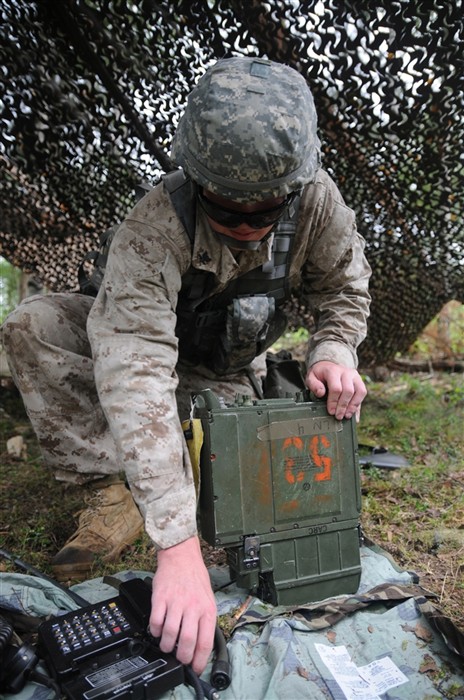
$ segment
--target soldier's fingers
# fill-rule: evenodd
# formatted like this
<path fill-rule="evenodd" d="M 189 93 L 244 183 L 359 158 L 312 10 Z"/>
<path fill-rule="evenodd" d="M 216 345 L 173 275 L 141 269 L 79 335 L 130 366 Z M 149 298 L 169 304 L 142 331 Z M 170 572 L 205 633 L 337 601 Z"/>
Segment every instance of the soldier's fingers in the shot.
<path fill-rule="evenodd" d="M 214 641 L 214 632 L 216 621 L 216 616 L 202 615 L 199 619 L 194 610 L 190 609 L 186 611 L 182 620 L 182 625 L 178 640 L 176 652 L 176 656 L 178 660 L 185 664 L 191 663 L 193 670 L 199 674 L 203 671 L 207 663 Z"/>
<path fill-rule="evenodd" d="M 180 606 L 170 606 L 167 612 L 160 637 L 159 645 L 161 650 L 168 653 L 173 651 L 179 636 L 182 619 Z"/>
<path fill-rule="evenodd" d="M 352 382 L 347 379 L 345 379 L 342 385 L 342 390 L 339 395 L 335 411 L 335 416 L 337 420 L 341 420 L 346 417 L 346 414 L 351 401 L 352 401 L 354 394 L 354 387 Z"/>
<path fill-rule="evenodd" d="M 152 599 L 152 607 L 151 611 L 149 624 L 150 632 L 153 637 L 157 638 L 161 637 L 163 627 L 166 614 L 166 605 L 162 601 L 158 599 L 153 592 Z"/>
<path fill-rule="evenodd" d="M 216 616 L 209 618 L 206 616 L 202 616 L 199 623 L 197 642 L 192 663 L 192 668 L 197 674 L 201 674 L 204 669 L 205 668 L 214 643 L 214 638 L 216 623 Z"/>
<path fill-rule="evenodd" d="M 334 415 L 338 418 L 337 412 L 341 409 L 339 408 L 343 393 L 343 388 L 341 378 L 340 376 L 335 375 L 329 378 L 331 379 L 327 383 L 328 390 L 327 403 L 327 409 L 330 415 Z"/>
<path fill-rule="evenodd" d="M 345 417 L 348 419 L 355 415 L 358 421 L 360 416 L 360 407 L 362 402 L 367 394 L 367 390 L 360 376 L 356 375 L 353 381 L 353 393 L 345 411 Z"/>

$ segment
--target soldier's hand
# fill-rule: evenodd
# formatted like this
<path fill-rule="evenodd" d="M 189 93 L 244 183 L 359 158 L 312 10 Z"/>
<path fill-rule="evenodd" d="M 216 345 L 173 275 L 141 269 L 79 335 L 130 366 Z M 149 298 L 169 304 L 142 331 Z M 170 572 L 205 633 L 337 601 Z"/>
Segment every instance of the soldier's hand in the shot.
<path fill-rule="evenodd" d="M 345 367 L 329 361 L 322 361 L 314 364 L 308 371 L 306 378 L 307 387 L 320 399 L 327 394 L 327 409 L 330 415 L 334 415 L 336 419 L 351 418 L 354 414 L 359 421 L 361 404 L 367 393 L 363 380 L 356 369 Z"/>
<path fill-rule="evenodd" d="M 198 537 L 193 537 L 168 549 L 158 551 L 158 566 L 153 580 L 152 607 L 150 622 L 150 630 L 153 636 L 160 638 L 160 650 L 168 653 L 174 651 L 176 657 L 182 664 L 191 664 L 194 671 L 199 675 L 204 670 L 213 647 L 217 613 L 215 598 L 211 588 L 209 576 L 203 561 Z"/>

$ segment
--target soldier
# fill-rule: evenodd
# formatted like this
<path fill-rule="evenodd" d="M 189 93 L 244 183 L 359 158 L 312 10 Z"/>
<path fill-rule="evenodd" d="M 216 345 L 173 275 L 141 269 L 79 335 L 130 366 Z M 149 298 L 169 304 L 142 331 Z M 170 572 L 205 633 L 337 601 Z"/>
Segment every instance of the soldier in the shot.
<path fill-rule="evenodd" d="M 53 294 L 26 299 L 4 323 L 4 342 L 12 371 L 47 461 L 61 480 L 84 485 L 93 498 L 81 515 L 78 530 L 51 562 L 59 580 L 87 577 L 97 556 L 113 562 L 144 528 L 158 549 L 150 626 L 165 652 L 175 649 L 179 660 L 202 672 L 212 648 L 216 614 L 215 602 L 196 531 L 196 498 L 191 466 L 179 418 L 189 416 L 191 394 L 208 387 L 228 401 L 238 393 L 257 395 L 253 376 L 263 376 L 263 353 L 286 329 L 282 306 L 292 290 L 299 288 L 312 310 L 318 327 L 309 340 L 306 384 L 318 397 L 327 394 L 328 411 L 339 419 L 357 414 L 366 391 L 357 369 L 356 348 L 365 336 L 369 304 L 368 283 L 370 272 L 352 210 L 347 207 L 331 178 L 320 167 L 320 151 L 313 98 L 304 79 L 290 67 L 262 59 L 237 57 L 220 61 L 207 71 L 192 92 L 172 143 L 172 158 L 181 169 L 146 194 L 117 229 L 108 258 L 104 280 L 95 299 L 81 294 Z"/>

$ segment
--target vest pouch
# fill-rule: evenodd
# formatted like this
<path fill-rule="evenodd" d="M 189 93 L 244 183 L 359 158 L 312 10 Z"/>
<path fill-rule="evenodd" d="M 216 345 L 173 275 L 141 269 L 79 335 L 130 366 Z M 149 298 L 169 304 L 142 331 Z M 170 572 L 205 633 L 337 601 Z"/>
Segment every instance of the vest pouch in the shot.
<path fill-rule="evenodd" d="M 300 392 L 307 390 L 305 382 L 306 368 L 305 363 L 292 358 L 291 352 L 285 350 L 281 350 L 276 354 L 268 352 L 266 356 L 266 366 L 267 370 L 265 379 L 263 381 L 263 390 L 264 398 L 268 399 L 275 398 L 286 398 Z"/>
<path fill-rule="evenodd" d="M 285 315 L 281 312 L 276 313 L 275 298 L 264 295 L 237 297 L 227 308 L 226 329 L 219 337 L 212 360 L 213 370 L 218 374 L 229 374 L 245 369 L 253 360 L 257 356 L 263 352 L 284 332 L 287 322 Z"/>

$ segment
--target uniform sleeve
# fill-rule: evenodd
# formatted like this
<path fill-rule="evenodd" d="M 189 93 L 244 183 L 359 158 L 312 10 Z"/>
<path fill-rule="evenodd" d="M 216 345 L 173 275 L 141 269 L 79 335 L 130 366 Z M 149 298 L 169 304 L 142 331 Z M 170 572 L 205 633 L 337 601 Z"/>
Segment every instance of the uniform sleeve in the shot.
<path fill-rule="evenodd" d="M 307 359 L 308 368 L 319 361 L 326 360 L 349 367 L 357 367 L 357 348 L 366 336 L 370 302 L 368 287 L 371 270 L 364 253 L 365 242 L 356 229 L 354 212 L 345 205 L 335 185 L 331 183 L 326 189 L 319 208 L 319 230 L 309 249 L 307 260 L 302 270 L 303 293 L 315 319 L 316 329 L 309 341 Z"/>
<path fill-rule="evenodd" d="M 177 295 L 180 288 L 182 271 L 188 266 L 187 253 L 175 245 L 175 231 L 168 233 L 174 219 L 170 219 L 164 228 L 161 214 L 147 211 L 142 207 L 120 226 L 111 247 L 103 283 L 89 316 L 88 329 L 95 365 L 95 377 L 100 400 L 120 455 L 121 463 L 135 499 L 143 514 L 147 533 L 159 549 L 175 545 L 196 533 L 196 499 L 191 467 L 177 412 L 175 393 L 178 381 L 175 369 L 177 361 L 177 341 L 175 333 Z"/>

